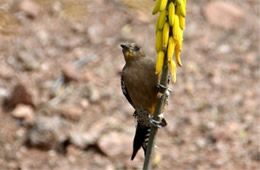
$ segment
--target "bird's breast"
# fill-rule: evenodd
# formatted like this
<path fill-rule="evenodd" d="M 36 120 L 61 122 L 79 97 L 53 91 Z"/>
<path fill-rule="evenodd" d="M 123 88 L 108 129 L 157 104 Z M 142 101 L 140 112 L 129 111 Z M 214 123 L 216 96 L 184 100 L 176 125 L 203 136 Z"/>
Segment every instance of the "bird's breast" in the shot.
<path fill-rule="evenodd" d="M 124 73 L 125 84 L 128 91 L 129 95 L 132 100 L 135 107 L 137 108 L 146 109 L 151 112 L 153 112 L 153 108 L 155 104 L 156 100 L 156 96 L 158 92 L 157 84 L 158 80 L 157 76 L 155 75 L 153 62 L 149 65 L 144 64 L 140 66 L 132 67 L 127 68 Z"/>

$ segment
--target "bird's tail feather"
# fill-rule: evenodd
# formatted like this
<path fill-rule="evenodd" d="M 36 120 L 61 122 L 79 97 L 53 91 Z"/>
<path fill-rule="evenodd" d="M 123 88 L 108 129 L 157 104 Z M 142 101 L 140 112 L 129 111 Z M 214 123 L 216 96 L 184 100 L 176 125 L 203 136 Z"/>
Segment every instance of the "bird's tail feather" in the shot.
<path fill-rule="evenodd" d="M 144 127 L 140 126 L 140 125 L 138 122 L 136 129 L 136 131 L 134 139 L 133 148 L 133 152 L 131 158 L 132 161 L 135 157 L 139 149 L 142 147 L 144 151 L 144 154 L 146 154 L 146 148 L 148 144 L 148 142 L 150 135 L 150 127 Z"/>

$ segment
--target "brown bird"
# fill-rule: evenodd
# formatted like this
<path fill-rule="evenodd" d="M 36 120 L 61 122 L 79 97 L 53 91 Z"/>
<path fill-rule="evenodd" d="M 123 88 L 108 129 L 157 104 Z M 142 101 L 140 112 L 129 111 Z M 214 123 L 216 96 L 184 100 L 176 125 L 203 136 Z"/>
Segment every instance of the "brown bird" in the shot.
<path fill-rule="evenodd" d="M 137 44 L 131 43 L 133 44 L 121 44 L 122 50 L 124 57 L 126 63 L 122 71 L 121 79 L 121 83 L 122 91 L 129 103 L 133 106 L 135 110 L 134 115 L 137 119 L 137 124 L 133 147 L 133 152 L 131 158 L 132 161 L 139 150 L 142 146 L 145 154 L 149 138 L 150 132 L 151 123 L 154 124 L 154 122 L 151 118 L 154 112 L 157 96 L 158 91 L 159 93 L 158 81 L 158 77 L 155 73 L 155 61 L 153 58 L 146 56 L 142 49 Z M 163 120 L 159 122 L 158 126 L 166 126 L 166 122 L 163 118 Z"/>

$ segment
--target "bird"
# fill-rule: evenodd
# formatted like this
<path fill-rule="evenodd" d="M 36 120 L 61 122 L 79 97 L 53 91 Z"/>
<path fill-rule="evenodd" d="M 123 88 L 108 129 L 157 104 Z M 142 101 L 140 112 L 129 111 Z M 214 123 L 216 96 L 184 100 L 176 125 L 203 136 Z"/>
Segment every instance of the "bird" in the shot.
<path fill-rule="evenodd" d="M 146 150 L 150 134 L 151 125 L 155 125 L 158 127 L 163 127 L 168 125 L 163 117 L 159 122 L 152 119 L 152 116 L 154 112 L 158 93 L 160 89 L 158 85 L 159 83 L 159 76 L 155 74 L 155 59 L 146 55 L 140 46 L 134 43 L 129 43 L 127 44 L 121 44 L 123 55 L 125 60 L 125 64 L 122 70 L 121 77 L 121 88 L 124 95 L 128 101 L 133 107 L 135 110 L 133 115 L 137 120 L 136 130 L 133 143 L 133 152 L 130 160 L 134 159 L 139 149 L 142 147 L 144 151 L 144 155 L 146 154 Z"/>

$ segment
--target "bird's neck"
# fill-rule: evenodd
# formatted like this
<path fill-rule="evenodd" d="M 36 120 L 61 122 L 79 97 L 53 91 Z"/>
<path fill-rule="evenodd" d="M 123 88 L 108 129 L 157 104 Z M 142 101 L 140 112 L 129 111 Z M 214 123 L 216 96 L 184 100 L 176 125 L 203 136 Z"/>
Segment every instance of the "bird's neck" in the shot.
<path fill-rule="evenodd" d="M 146 61 L 148 57 L 144 55 L 145 56 L 131 57 L 125 57 L 126 65 L 130 65 L 128 66 L 135 65 L 139 65 L 145 61 L 145 59 Z"/>

